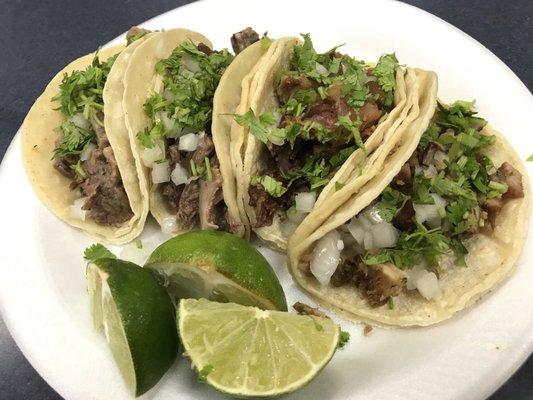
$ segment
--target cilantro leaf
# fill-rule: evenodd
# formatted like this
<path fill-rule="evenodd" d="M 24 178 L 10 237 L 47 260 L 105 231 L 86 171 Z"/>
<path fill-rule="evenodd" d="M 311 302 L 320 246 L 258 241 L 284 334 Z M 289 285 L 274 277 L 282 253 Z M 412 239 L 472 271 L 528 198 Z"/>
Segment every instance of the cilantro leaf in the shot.
<path fill-rule="evenodd" d="M 379 214 L 381 218 L 390 223 L 396 215 L 402 208 L 410 197 L 406 195 L 401 192 L 390 187 L 387 187 L 382 193 L 380 201 L 377 204 Z"/>
<path fill-rule="evenodd" d="M 214 370 L 214 366 L 210 364 L 207 364 L 199 371 L 198 376 L 198 380 L 202 382 L 206 382 L 207 380 L 208 375 Z"/>
<path fill-rule="evenodd" d="M 103 245 L 99 243 L 95 243 L 84 250 L 84 259 L 89 262 L 93 262 L 99 259 L 104 258 L 116 258 L 116 256 Z"/>
<path fill-rule="evenodd" d="M 244 114 L 235 114 L 234 117 L 235 121 L 240 125 L 247 125 L 251 134 L 258 138 L 261 142 L 266 143 L 270 142 L 277 145 L 283 145 L 285 139 L 287 135 L 284 129 L 275 128 L 276 119 L 273 113 L 264 113 L 258 116 L 255 115 L 252 109 L 250 109 Z"/>
<path fill-rule="evenodd" d="M 399 64 L 395 54 L 386 54 L 381 56 L 378 62 L 373 70 L 373 75 L 378 79 L 378 83 L 385 92 L 390 92 L 394 90 L 396 85 L 396 81 L 395 76 L 396 70 Z"/>
<path fill-rule="evenodd" d="M 336 123 L 351 132 L 354 138 L 356 145 L 366 153 L 366 150 L 360 134 L 359 128 L 360 128 L 362 122 L 359 120 L 355 121 L 351 121 L 348 115 L 343 115 L 338 117 L 338 122 Z"/>
<path fill-rule="evenodd" d="M 287 190 L 287 188 L 283 187 L 283 183 L 270 176 L 265 175 L 263 176 L 253 176 L 251 180 L 251 185 L 253 186 L 262 185 L 265 190 L 273 197 L 277 198 L 282 196 Z"/>
<path fill-rule="evenodd" d="M 350 339 L 350 335 L 349 332 L 343 331 L 341 331 L 339 337 L 338 348 L 340 349 L 344 348 Z"/>
<path fill-rule="evenodd" d="M 71 154 L 80 154 L 89 143 L 96 143 L 96 135 L 92 130 L 80 128 L 71 121 L 65 121 L 56 130 L 62 133 L 62 138 L 60 142 L 54 150 L 53 158 L 59 158 Z"/>

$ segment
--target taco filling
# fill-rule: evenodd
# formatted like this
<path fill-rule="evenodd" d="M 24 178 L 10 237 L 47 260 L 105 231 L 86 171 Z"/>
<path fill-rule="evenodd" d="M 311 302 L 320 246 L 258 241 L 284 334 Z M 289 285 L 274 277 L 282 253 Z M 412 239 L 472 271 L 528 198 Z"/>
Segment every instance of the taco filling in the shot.
<path fill-rule="evenodd" d="M 227 214 L 227 208 L 223 198 L 222 181 L 218 159 L 212 139 L 211 127 L 213 100 L 214 94 L 222 75 L 234 57 L 228 50 L 214 51 L 202 42 L 197 45 L 187 41 L 175 48 L 169 58 L 158 61 L 156 71 L 162 82 L 162 89 L 151 95 L 144 104 L 144 111 L 152 122 L 151 127 L 136 135 L 142 146 L 141 155 L 144 164 L 151 169 L 152 183 L 157 185 L 166 208 L 172 215 L 171 220 L 164 223 L 170 232 L 179 228 L 185 230 L 198 226 L 202 229 L 219 229 L 232 232 L 236 229 Z M 236 54 L 251 44 L 259 40 L 259 36 L 250 27 L 232 36 L 232 44 Z"/>
<path fill-rule="evenodd" d="M 282 220 L 289 219 L 282 226 L 288 236 L 312 208 L 318 195 L 337 170 L 358 147 L 364 150 L 364 142 L 372 133 L 378 124 L 392 110 L 396 81 L 395 77 L 398 62 L 394 54 L 383 55 L 374 68 L 367 66 L 364 62 L 338 52 L 337 47 L 321 54 L 316 52 L 309 35 L 303 35 L 303 43 L 295 46 L 287 69 L 281 72 L 275 91 L 279 108 L 256 116 L 251 108 L 247 113 L 235 117 L 237 123 L 248 125 L 250 134 L 266 145 L 267 149 L 260 158 L 257 172 L 252 176 L 248 191 L 249 203 L 256 215 L 254 229 L 272 225 L 275 216 L 279 215 Z"/>
<path fill-rule="evenodd" d="M 76 71 L 64 76 L 58 93 L 52 100 L 59 102 L 59 109 L 66 119 L 56 130 L 59 134 L 54 150 L 53 161 L 55 169 L 71 180 L 70 189 L 80 190 L 82 197 L 71 206 L 71 215 L 84 221 L 87 217 L 102 225 L 114 225 L 128 221 L 133 215 L 117 164 L 104 127 L 104 121 L 102 92 L 109 72 L 118 54 L 101 63 L 96 54 L 91 65 L 82 71 Z"/>
<path fill-rule="evenodd" d="M 466 257 L 470 239 L 475 235 L 492 235 L 498 215 L 507 200 L 524 197 L 522 175 L 507 161 L 496 167 L 484 151 L 495 142 L 495 137 L 481 132 L 487 121 L 476 116 L 473 102 L 458 101 L 447 107 L 439 105 L 431 123 L 423 135 L 417 149 L 390 184 L 375 201 L 339 229 L 330 232 L 318 241 L 306 269 L 322 284 L 335 286 L 351 285 L 363 295 L 371 307 L 387 306 L 394 307 L 393 298 L 405 291 L 417 290 L 428 301 L 440 295 L 439 274 L 447 268 L 468 268 Z"/>

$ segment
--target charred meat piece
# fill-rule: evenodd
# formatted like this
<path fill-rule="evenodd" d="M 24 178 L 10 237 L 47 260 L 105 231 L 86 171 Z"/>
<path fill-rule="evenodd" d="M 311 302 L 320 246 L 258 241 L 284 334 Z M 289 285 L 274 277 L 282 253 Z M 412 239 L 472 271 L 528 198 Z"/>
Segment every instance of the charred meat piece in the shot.
<path fill-rule="evenodd" d="M 371 265 L 366 265 L 360 262 L 355 271 L 354 280 L 357 286 L 367 300 L 368 304 L 372 307 L 378 307 L 386 304 L 390 297 L 398 295 L 405 286 L 407 278 L 405 273 L 390 263 Z"/>
<path fill-rule="evenodd" d="M 355 262 L 349 259 L 344 259 L 339 265 L 331 277 L 330 282 L 333 286 L 338 287 L 350 282 L 353 278 L 354 272 L 357 266 Z"/>
<path fill-rule="evenodd" d="M 168 211 L 173 214 L 177 213 L 179 206 L 179 201 L 185 185 L 184 184 L 177 186 L 172 182 L 166 182 L 162 184 L 161 193 Z"/>
<path fill-rule="evenodd" d="M 391 186 L 399 190 L 403 190 L 411 188 L 412 184 L 412 180 L 411 167 L 408 161 L 401 168 L 399 173 L 396 175 L 391 183 Z"/>
<path fill-rule="evenodd" d="M 416 228 L 416 224 L 414 222 L 415 210 L 414 210 L 412 201 L 410 199 L 404 203 L 403 207 L 399 210 L 395 217 L 394 217 L 392 222 L 394 226 L 402 231 L 406 232 L 410 232 Z"/>
<path fill-rule="evenodd" d="M 102 150 L 97 148 L 91 152 L 89 159 L 83 162 L 83 168 L 87 176 L 84 182 L 80 184 L 83 194 L 88 198 L 82 209 L 89 211 L 89 216 L 98 223 L 108 225 L 122 223 L 130 219 L 133 215 L 126 192 L 122 183 L 119 171 L 111 147 L 107 147 Z"/>
<path fill-rule="evenodd" d="M 178 225 L 183 229 L 191 229 L 197 224 L 199 209 L 199 183 L 197 179 L 184 185 L 182 193 L 179 200 L 176 216 Z"/>
<path fill-rule="evenodd" d="M 314 308 L 304 303 L 300 302 L 296 302 L 293 306 L 294 310 L 299 314 L 302 315 L 310 315 L 325 318 L 329 318 L 325 313 L 321 311 L 317 308 Z"/>
<path fill-rule="evenodd" d="M 482 209 L 486 212 L 488 216 L 488 220 L 492 228 L 494 229 L 495 225 L 496 218 L 503 206 L 504 202 L 502 198 L 493 198 L 485 200 L 481 205 Z"/>
<path fill-rule="evenodd" d="M 249 201 L 250 206 L 254 207 L 256 218 L 256 222 L 253 228 L 258 228 L 271 225 L 276 212 L 282 209 L 282 205 L 280 201 L 281 198 L 274 198 L 260 185 L 255 186 L 250 186 L 249 191 L 250 200 Z"/>
<path fill-rule="evenodd" d="M 362 121 L 362 124 L 359 130 L 363 131 L 369 128 L 377 123 L 383 114 L 383 113 L 374 102 L 365 102 L 363 106 L 359 109 L 359 115 Z"/>
<path fill-rule="evenodd" d="M 199 43 L 197 46 L 197 49 L 207 55 L 209 55 L 213 53 L 214 51 L 208 46 L 203 43 Z"/>
<path fill-rule="evenodd" d="M 192 159 L 196 165 L 204 165 L 205 161 L 205 157 L 209 157 L 214 150 L 214 146 L 212 138 L 205 134 L 200 137 L 197 148 L 193 154 Z"/>
<path fill-rule="evenodd" d="M 522 180 L 522 176 L 520 172 L 513 167 L 510 163 L 504 162 L 498 169 L 495 177 L 498 182 L 506 184 L 508 188 L 506 192 L 503 195 L 504 198 L 522 198 L 524 195 Z"/>
<path fill-rule="evenodd" d="M 79 159 L 78 155 L 71 154 L 55 159 L 53 164 L 55 169 L 59 172 L 64 176 L 72 180 L 76 180 L 76 175 L 72 168 L 72 166 L 76 165 Z"/>
<path fill-rule="evenodd" d="M 256 42 L 259 41 L 259 35 L 250 27 L 248 27 L 243 30 L 232 35 L 231 40 L 231 44 L 234 51 L 236 55 L 243 51 L 247 47 Z"/>
<path fill-rule="evenodd" d="M 171 170 L 178 164 L 181 162 L 181 156 L 178 144 L 172 144 L 167 147 L 167 150 L 168 156 L 170 160 L 170 164 Z"/>
<path fill-rule="evenodd" d="M 304 117 L 301 119 L 305 122 L 309 121 L 318 123 L 330 130 L 334 132 L 339 132 L 342 128 L 338 126 L 337 121 L 338 123 L 339 116 L 345 115 L 349 115 L 351 110 L 350 106 L 342 99 L 336 100 L 330 99 L 329 97 L 319 101 L 310 106 Z"/>
<path fill-rule="evenodd" d="M 435 142 L 430 142 L 428 146 L 422 155 L 421 163 L 426 166 L 430 166 L 434 165 L 438 169 L 442 169 L 445 165 L 435 165 L 441 163 L 434 158 L 438 151 L 442 152 L 446 149 L 439 143 Z"/>
<path fill-rule="evenodd" d="M 286 75 L 281 80 L 278 86 L 277 91 L 278 96 L 281 101 L 285 101 L 291 97 L 295 92 L 302 90 L 314 88 L 315 84 L 308 78 L 304 76 L 300 76 Z"/>
<path fill-rule="evenodd" d="M 369 88 L 369 93 L 373 95 L 376 95 L 377 99 L 376 101 L 377 105 L 381 108 L 385 105 L 387 98 L 387 94 L 381 87 L 377 81 L 371 81 L 367 83 L 368 90 Z M 367 73 L 367 75 L 371 75 L 370 69 Z"/>

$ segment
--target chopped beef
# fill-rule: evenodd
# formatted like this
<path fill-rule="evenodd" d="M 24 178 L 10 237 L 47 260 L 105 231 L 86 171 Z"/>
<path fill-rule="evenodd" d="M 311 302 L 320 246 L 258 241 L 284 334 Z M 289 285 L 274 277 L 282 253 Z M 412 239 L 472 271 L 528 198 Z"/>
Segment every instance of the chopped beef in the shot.
<path fill-rule="evenodd" d="M 254 228 L 258 228 L 271 225 L 276 212 L 283 209 L 284 202 L 282 200 L 283 196 L 279 198 L 272 197 L 263 187 L 261 184 L 256 186 L 250 186 L 249 191 L 249 205 L 255 208 L 256 219 L 256 223 L 254 224 Z"/>
<path fill-rule="evenodd" d="M 438 151 L 442 152 L 445 150 L 443 146 L 439 143 L 435 142 L 430 142 L 428 146 L 425 151 L 420 155 L 422 155 L 421 164 L 422 164 L 426 166 L 431 166 L 436 164 L 436 161 L 435 156 Z"/>
<path fill-rule="evenodd" d="M 338 122 L 339 116 L 345 115 L 349 115 L 352 109 L 350 107 L 343 99 L 334 100 L 329 98 L 319 101 L 310 106 L 304 117 L 302 118 L 303 122 L 308 121 L 317 122 L 326 128 L 334 132 L 338 132 L 343 129 L 337 124 Z"/>
<path fill-rule="evenodd" d="M 186 184 L 185 183 L 178 205 L 178 209 L 176 214 L 177 222 L 183 229 L 190 229 L 197 225 L 198 215 L 199 209 L 198 205 L 199 201 L 199 184 L 198 180 L 194 180 Z"/>
<path fill-rule="evenodd" d="M 387 98 L 387 94 L 381 87 L 377 81 L 371 81 L 367 83 L 368 90 L 369 88 L 369 93 L 373 95 L 376 95 L 376 101 L 377 105 L 381 108 L 385 105 Z M 371 75 L 371 71 L 366 74 Z"/>
<path fill-rule="evenodd" d="M 206 133 L 200 137 L 197 148 L 192 155 L 192 159 L 196 165 L 205 165 L 205 158 L 210 156 L 214 149 L 214 145 L 212 139 Z"/>
<path fill-rule="evenodd" d="M 170 164 L 171 170 L 177 165 L 175 164 L 180 164 L 181 160 L 181 156 L 178 144 L 172 144 L 168 146 L 167 150 L 168 156 L 170 160 Z"/>
<path fill-rule="evenodd" d="M 401 191 L 407 189 L 411 188 L 412 184 L 412 178 L 411 167 L 408 161 L 401 168 L 398 174 L 396 175 L 391 183 L 391 186 Z"/>
<path fill-rule="evenodd" d="M 258 33 L 254 31 L 251 27 L 248 27 L 243 30 L 232 35 L 231 40 L 232 47 L 236 55 L 242 52 L 246 48 L 255 42 L 259 41 L 259 37 Z"/>
<path fill-rule="evenodd" d="M 302 90 L 314 88 L 315 84 L 308 78 L 304 76 L 300 76 L 286 75 L 281 80 L 278 86 L 277 91 L 278 96 L 281 101 L 285 101 L 291 97 L 295 92 Z"/>
<path fill-rule="evenodd" d="M 296 302 L 293 306 L 294 310 L 299 314 L 302 315 L 310 315 L 319 317 L 324 318 L 329 318 L 325 313 L 321 311 L 318 308 L 314 308 L 304 303 L 300 302 Z"/>
<path fill-rule="evenodd" d="M 398 212 L 394 217 L 392 222 L 394 226 L 402 231 L 408 232 L 413 230 L 417 227 L 414 221 L 415 212 L 412 201 L 408 200 Z"/>
<path fill-rule="evenodd" d="M 355 262 L 349 259 L 344 259 L 339 265 L 331 277 L 330 282 L 333 286 L 338 287 L 350 282 L 352 280 L 356 266 Z"/>
<path fill-rule="evenodd" d="M 363 106 L 359 109 L 359 115 L 362 121 L 360 129 L 362 131 L 364 131 L 377 123 L 383 114 L 383 110 L 382 112 L 375 103 L 371 102 L 365 102 Z"/>
<path fill-rule="evenodd" d="M 79 159 L 78 155 L 71 154 L 55 159 L 53 164 L 55 169 L 59 172 L 64 176 L 72 180 L 76 180 L 76 175 L 72 168 L 72 166 L 76 165 Z"/>
<path fill-rule="evenodd" d="M 504 198 L 520 198 L 524 197 L 524 194 L 522 181 L 522 177 L 521 173 L 517 170 L 508 162 L 504 162 L 498 169 L 496 174 L 497 174 L 498 181 L 507 185 L 508 189 L 503 195 Z"/>
<path fill-rule="evenodd" d="M 368 303 L 371 307 L 378 307 L 386 304 L 389 298 L 399 294 L 406 284 L 407 276 L 404 272 L 390 263 L 371 265 L 360 263 L 355 270 L 354 279 L 356 285 L 366 299 Z"/>
<path fill-rule="evenodd" d="M 162 184 L 161 191 L 163 198 L 169 212 L 176 214 L 178 210 L 179 206 L 179 201 L 185 185 L 183 184 L 176 186 L 171 180 L 170 182 L 166 182 Z"/>
<path fill-rule="evenodd" d="M 487 214 L 489 223 L 493 229 L 495 225 L 496 218 L 500 211 L 503 207 L 504 203 L 502 198 L 492 198 L 484 201 L 480 206 L 484 209 Z"/>
<path fill-rule="evenodd" d="M 199 43 L 197 46 L 197 49 L 207 55 L 214 53 L 214 51 L 208 46 L 203 43 Z"/>
<path fill-rule="evenodd" d="M 105 130 L 102 124 L 104 120 L 104 115 L 101 111 L 96 113 L 96 115 L 90 118 L 90 123 L 92 128 L 96 135 L 97 142 L 98 148 L 104 148 L 109 146 L 109 141 L 106 134 Z"/>
<path fill-rule="evenodd" d="M 484 225 L 484 221 L 488 218 L 488 212 L 484 211 L 477 205 L 471 209 L 467 214 L 468 219 L 477 223 L 469 224 L 467 232 L 473 234 L 478 233 L 483 225 Z"/>
<path fill-rule="evenodd" d="M 87 177 L 80 185 L 84 195 L 88 197 L 83 207 L 84 210 L 88 210 L 90 217 L 100 224 L 115 224 L 122 223 L 130 219 L 133 215 L 120 175 L 112 149 L 108 146 L 103 149 L 97 148 L 92 151 L 88 160 L 83 162 L 83 169 Z"/>
<path fill-rule="evenodd" d="M 132 26 L 128 31 L 126 35 L 126 39 L 128 43 L 129 43 L 131 39 L 138 35 L 150 33 L 151 31 L 145 29 L 137 26 Z"/>
<path fill-rule="evenodd" d="M 213 179 L 211 181 L 205 180 L 200 180 L 199 208 L 200 224 L 201 230 L 212 229 L 228 228 L 228 224 L 226 222 L 226 207 L 224 201 L 222 187 L 222 177 L 220 173 L 217 157 L 215 156 L 210 160 Z"/>
<path fill-rule="evenodd" d="M 298 143 L 299 145 L 291 149 L 291 147 L 286 145 L 282 146 L 272 145 L 269 149 L 272 159 L 272 169 L 278 168 L 282 174 L 291 172 L 300 168 L 305 164 L 306 160 L 314 154 L 315 150 L 311 141 L 303 141 Z M 327 149 L 328 152 L 331 147 L 330 145 Z"/>

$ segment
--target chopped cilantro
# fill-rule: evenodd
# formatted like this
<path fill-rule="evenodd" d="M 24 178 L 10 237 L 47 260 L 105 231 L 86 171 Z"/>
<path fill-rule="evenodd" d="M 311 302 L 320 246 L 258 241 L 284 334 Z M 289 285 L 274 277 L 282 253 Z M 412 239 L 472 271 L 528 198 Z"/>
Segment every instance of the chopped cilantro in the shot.
<path fill-rule="evenodd" d="M 142 30 L 142 31 L 134 35 L 127 37 L 127 46 L 128 46 L 132 43 L 142 38 L 148 34 L 150 32 L 146 30 Z"/>
<path fill-rule="evenodd" d="M 204 160 L 205 164 L 206 175 L 207 181 L 213 181 L 213 176 L 209 158 L 206 156 Z"/>
<path fill-rule="evenodd" d="M 87 176 L 81 164 L 81 160 L 78 160 L 78 162 L 70 167 L 75 173 L 77 176 L 83 179 L 85 179 Z"/>
<path fill-rule="evenodd" d="M 365 152 L 365 147 L 361 137 L 359 129 L 362 122 L 358 120 L 354 122 L 347 115 L 343 115 L 338 117 L 338 125 L 341 126 L 351 132 L 354 138 L 356 145 Z"/>
<path fill-rule="evenodd" d="M 92 245 L 85 249 L 84 254 L 84 259 L 89 262 L 93 262 L 99 259 L 104 258 L 116 258 L 116 256 L 112 253 L 103 245 L 99 243 L 96 243 Z"/>
<path fill-rule="evenodd" d="M 350 339 L 350 335 L 349 332 L 343 331 L 341 331 L 339 337 L 338 348 L 340 349 L 344 348 Z"/>
<path fill-rule="evenodd" d="M 286 136 L 286 131 L 275 127 L 276 119 L 273 113 L 264 113 L 258 116 L 255 115 L 252 109 L 250 109 L 244 114 L 240 115 L 238 114 L 234 115 L 235 121 L 240 125 L 247 125 L 251 134 L 258 138 L 261 142 L 266 143 L 270 142 L 277 145 L 282 145 Z"/>
<path fill-rule="evenodd" d="M 390 92 L 395 89 L 396 83 L 395 76 L 396 70 L 398 66 L 398 61 L 395 54 L 388 54 L 381 56 L 378 62 L 373 70 L 373 75 L 378 79 L 378 83 L 385 92 Z"/>
<path fill-rule="evenodd" d="M 136 246 L 138 249 L 142 249 L 143 248 L 143 244 L 141 240 L 140 239 L 135 241 Z"/>
<path fill-rule="evenodd" d="M 387 302 L 388 308 L 391 310 L 395 309 L 394 308 L 394 301 L 392 297 L 389 297 L 389 298 Z"/>
<path fill-rule="evenodd" d="M 263 176 L 253 176 L 250 182 L 252 186 L 262 185 L 265 190 L 273 197 L 277 198 L 282 196 L 287 190 L 287 188 L 283 187 L 283 183 L 270 176 L 265 175 Z"/>
<path fill-rule="evenodd" d="M 96 142 L 96 136 L 93 130 L 80 128 L 71 121 L 67 121 L 60 124 L 62 125 L 56 129 L 63 134 L 61 141 L 54 150 L 53 158 L 57 158 L 72 154 L 80 154 L 88 144 Z"/>
<path fill-rule="evenodd" d="M 381 198 L 377 205 L 379 212 L 380 217 L 386 221 L 391 222 L 396 215 L 402 208 L 409 197 L 401 192 L 390 187 L 387 187 L 382 193 Z"/>
<path fill-rule="evenodd" d="M 202 382 L 206 382 L 207 380 L 208 375 L 214 370 L 214 366 L 210 364 L 207 364 L 199 371 L 198 376 L 198 380 Z"/>

